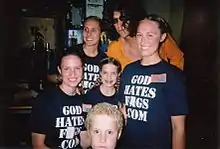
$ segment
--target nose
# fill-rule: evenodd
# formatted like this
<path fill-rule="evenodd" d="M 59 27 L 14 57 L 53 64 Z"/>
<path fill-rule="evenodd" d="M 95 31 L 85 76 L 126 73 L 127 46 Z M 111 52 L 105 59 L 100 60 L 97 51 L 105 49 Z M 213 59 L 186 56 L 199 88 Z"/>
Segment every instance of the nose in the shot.
<path fill-rule="evenodd" d="M 111 74 L 107 74 L 107 78 L 110 79 L 111 79 L 112 74 L 111 76 Z"/>
<path fill-rule="evenodd" d="M 142 44 L 140 45 L 144 45 L 147 40 L 147 38 L 145 37 L 141 37 L 140 43 Z"/>
<path fill-rule="evenodd" d="M 121 30 L 122 30 L 122 21 L 118 20 L 117 24 L 116 24 L 118 29 Z"/>
<path fill-rule="evenodd" d="M 87 31 L 87 36 L 91 35 L 91 32 L 89 31 Z"/>
<path fill-rule="evenodd" d="M 106 137 L 105 133 L 101 133 L 100 136 L 100 142 L 105 143 L 106 141 Z"/>
<path fill-rule="evenodd" d="M 75 69 L 71 69 L 70 74 L 69 72 L 70 76 L 75 76 L 76 72 L 76 70 Z"/>

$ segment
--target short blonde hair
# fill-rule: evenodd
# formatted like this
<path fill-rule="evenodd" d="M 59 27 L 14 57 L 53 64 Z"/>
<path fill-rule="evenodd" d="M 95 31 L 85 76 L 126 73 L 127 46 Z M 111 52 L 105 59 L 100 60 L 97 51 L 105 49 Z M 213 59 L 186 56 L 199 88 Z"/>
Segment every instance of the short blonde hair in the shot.
<path fill-rule="evenodd" d="M 86 119 L 85 124 L 87 129 L 90 130 L 91 128 L 91 124 L 92 126 L 91 121 L 93 120 L 94 116 L 99 115 L 106 115 L 112 117 L 117 123 L 118 129 L 120 134 L 123 128 L 123 115 L 122 113 L 118 108 L 113 105 L 106 102 L 101 102 L 103 103 L 99 103 L 94 106 L 89 112 Z"/>

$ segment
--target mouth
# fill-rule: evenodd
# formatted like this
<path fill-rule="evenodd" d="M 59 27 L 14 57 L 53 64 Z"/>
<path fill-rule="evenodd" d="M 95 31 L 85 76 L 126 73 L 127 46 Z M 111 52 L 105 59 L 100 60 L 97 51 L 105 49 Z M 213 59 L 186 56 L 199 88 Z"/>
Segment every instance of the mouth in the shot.
<path fill-rule="evenodd" d="M 71 82 L 76 82 L 77 80 L 77 78 L 69 78 L 68 80 Z"/>
<path fill-rule="evenodd" d="M 119 30 L 119 32 L 124 33 L 126 33 L 126 30 Z"/>
<path fill-rule="evenodd" d="M 105 80 L 106 83 L 111 84 L 115 81 L 109 80 L 111 81 Z"/>
<path fill-rule="evenodd" d="M 99 149 L 106 149 L 108 147 L 102 146 L 98 146 Z"/>
<path fill-rule="evenodd" d="M 94 40 L 90 38 L 86 38 L 87 41 L 92 41 Z"/>
<path fill-rule="evenodd" d="M 147 50 L 151 47 L 149 46 L 141 46 L 141 49 L 143 50 Z"/>

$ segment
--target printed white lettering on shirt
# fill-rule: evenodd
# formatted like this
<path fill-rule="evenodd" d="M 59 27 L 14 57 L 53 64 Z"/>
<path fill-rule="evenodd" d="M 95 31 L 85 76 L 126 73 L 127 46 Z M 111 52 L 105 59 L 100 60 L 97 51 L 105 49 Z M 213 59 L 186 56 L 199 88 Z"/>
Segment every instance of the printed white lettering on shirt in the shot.
<path fill-rule="evenodd" d="M 124 92 L 125 97 L 125 102 L 127 113 L 127 117 L 134 120 L 142 121 L 147 122 L 147 117 L 148 111 L 147 111 L 150 105 L 150 100 L 153 100 L 156 96 L 156 88 L 150 86 L 151 82 L 151 77 L 146 75 L 134 75 L 131 79 L 129 85 L 125 85 Z"/>
<path fill-rule="evenodd" d="M 59 146 L 63 149 L 75 148 L 76 147 L 79 145 L 79 139 L 78 137 L 81 131 L 81 129 L 84 124 L 84 119 L 82 115 L 82 107 L 80 106 L 63 106 L 62 108 L 62 112 L 63 116 L 59 117 L 56 118 L 56 122 L 55 127 L 59 129 L 59 138 L 64 139 Z"/>
<path fill-rule="evenodd" d="M 144 85 L 149 85 L 151 82 L 151 77 L 150 76 L 142 75 L 134 75 L 131 80 L 131 83 L 134 84 L 138 84 L 141 85 L 139 84 Z"/>
<path fill-rule="evenodd" d="M 92 72 L 99 73 L 99 67 L 96 65 L 89 64 L 85 63 L 84 67 L 84 71 Z"/>
<path fill-rule="evenodd" d="M 85 62 L 84 69 L 84 76 L 83 83 L 83 87 L 85 90 L 89 89 L 93 86 L 95 82 L 99 77 L 100 76 L 99 73 L 99 67 L 98 65 L 86 64 Z"/>
<path fill-rule="evenodd" d="M 151 88 L 146 86 L 142 86 L 130 85 L 126 85 L 125 87 L 124 94 L 127 95 L 132 95 L 139 96 L 147 98 L 151 98 L 151 99 L 155 98 L 156 94 L 156 90 L 155 88 Z"/>

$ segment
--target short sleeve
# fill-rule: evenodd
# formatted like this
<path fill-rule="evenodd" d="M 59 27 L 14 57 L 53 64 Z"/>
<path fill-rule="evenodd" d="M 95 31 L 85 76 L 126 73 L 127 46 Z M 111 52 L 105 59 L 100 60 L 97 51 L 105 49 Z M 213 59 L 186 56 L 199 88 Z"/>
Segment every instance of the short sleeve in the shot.
<path fill-rule="evenodd" d="M 48 97 L 44 94 L 46 93 L 43 93 L 41 94 L 36 98 L 32 108 L 32 111 L 30 121 L 30 128 L 31 132 L 43 134 L 46 134 L 48 132 L 49 128 L 49 123 L 48 119 L 49 119 L 48 115 L 47 106 L 48 104 L 46 102 L 46 97 Z"/>
<path fill-rule="evenodd" d="M 165 92 L 167 102 L 167 108 L 171 116 L 183 115 L 187 115 L 188 113 L 187 95 L 186 90 L 185 82 L 185 78 L 182 72 L 180 72 L 180 70 L 176 72 L 168 75 L 167 82 L 168 80 Z"/>

